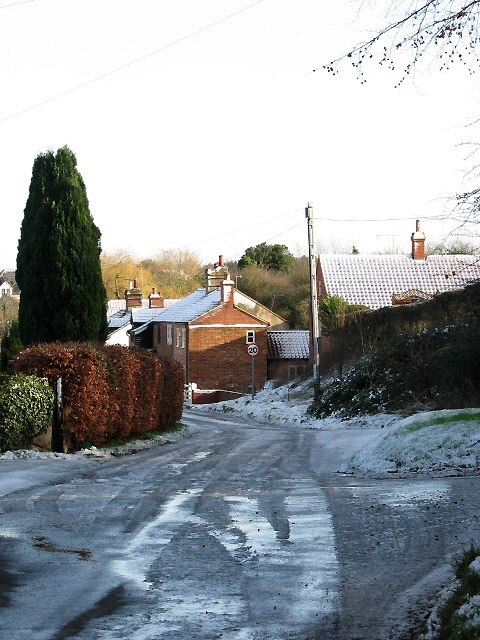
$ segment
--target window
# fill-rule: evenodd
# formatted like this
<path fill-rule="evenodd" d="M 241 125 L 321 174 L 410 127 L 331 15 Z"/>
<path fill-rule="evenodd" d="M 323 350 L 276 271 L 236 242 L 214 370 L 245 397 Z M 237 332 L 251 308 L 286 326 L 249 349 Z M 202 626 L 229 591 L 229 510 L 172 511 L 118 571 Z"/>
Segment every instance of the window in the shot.
<path fill-rule="evenodd" d="M 246 344 L 256 343 L 255 342 L 255 331 L 253 330 L 247 330 L 246 335 Z"/>
<path fill-rule="evenodd" d="M 180 347 L 181 345 L 181 328 L 176 327 L 175 330 L 175 345 L 176 347 Z"/>
<path fill-rule="evenodd" d="M 181 331 L 181 347 L 184 348 L 186 347 L 186 328 L 182 328 Z"/>
<path fill-rule="evenodd" d="M 168 324 L 167 323 L 166 330 L 166 341 L 167 345 L 172 345 L 172 325 Z"/>

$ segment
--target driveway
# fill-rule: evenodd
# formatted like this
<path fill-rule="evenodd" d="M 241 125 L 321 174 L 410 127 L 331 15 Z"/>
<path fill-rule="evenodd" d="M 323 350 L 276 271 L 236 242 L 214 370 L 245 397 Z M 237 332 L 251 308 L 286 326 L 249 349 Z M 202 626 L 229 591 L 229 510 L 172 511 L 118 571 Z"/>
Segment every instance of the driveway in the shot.
<path fill-rule="evenodd" d="M 478 499 L 480 478 L 398 479 L 357 479 L 336 473 L 342 459 L 368 437 L 368 431 L 322 432 L 302 428 L 239 423 L 221 416 L 186 412 L 183 420 L 190 425 L 189 434 L 177 442 L 122 458 L 33 461 L 0 461 L 0 517 L 0 639 L 55 640 L 66 639 L 271 640 L 379 640 L 407 637 L 412 618 L 422 613 L 444 577 L 450 556 L 480 536 Z"/>

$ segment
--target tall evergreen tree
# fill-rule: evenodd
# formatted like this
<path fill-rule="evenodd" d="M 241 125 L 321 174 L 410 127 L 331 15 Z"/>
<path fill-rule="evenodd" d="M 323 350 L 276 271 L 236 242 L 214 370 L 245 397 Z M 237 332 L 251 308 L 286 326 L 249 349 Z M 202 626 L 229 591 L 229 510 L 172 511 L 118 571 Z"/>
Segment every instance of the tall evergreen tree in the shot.
<path fill-rule="evenodd" d="M 77 169 L 75 154 L 67 147 L 63 147 L 55 154 L 51 151 L 38 155 L 34 162 L 28 199 L 25 207 L 18 249 L 16 279 L 21 291 L 19 314 L 19 329 L 21 339 L 24 345 L 40 342 L 63 341 L 104 340 L 106 335 L 106 296 L 101 274 L 100 259 L 100 233 L 91 216 L 84 181 Z"/>

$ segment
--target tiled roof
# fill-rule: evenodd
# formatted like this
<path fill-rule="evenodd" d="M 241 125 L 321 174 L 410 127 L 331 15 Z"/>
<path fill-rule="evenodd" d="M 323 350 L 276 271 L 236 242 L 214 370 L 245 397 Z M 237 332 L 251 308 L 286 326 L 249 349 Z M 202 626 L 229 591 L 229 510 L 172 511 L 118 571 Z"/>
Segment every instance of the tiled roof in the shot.
<path fill-rule="evenodd" d="M 126 311 L 126 301 L 123 297 L 122 299 L 112 299 L 107 301 L 107 318 L 121 311 Z M 142 299 L 142 307 L 148 308 L 149 303 L 148 299 Z"/>
<path fill-rule="evenodd" d="M 120 299 L 112 299 L 107 301 L 107 318 L 119 311 L 126 311 L 126 302 L 124 298 Z M 179 299 L 164 299 L 164 304 L 165 308 L 169 307 L 176 303 Z M 142 299 L 142 308 L 147 309 L 149 308 L 149 299 L 147 298 Z"/>
<path fill-rule="evenodd" d="M 164 310 L 160 318 L 162 322 L 181 323 L 187 323 L 201 316 L 215 308 L 221 304 L 221 293 L 219 288 L 207 294 L 204 288 L 200 288 L 185 298 L 177 302 L 172 306 Z"/>
<path fill-rule="evenodd" d="M 268 359 L 309 359 L 309 332 L 305 330 L 286 330 L 284 331 L 267 331 Z"/>
<path fill-rule="evenodd" d="M 402 293 L 411 289 L 417 289 L 428 294 L 434 294 L 461 288 L 470 283 L 480 280 L 480 256 L 464 255 L 432 255 L 424 260 L 413 260 L 410 255 L 363 255 L 321 255 L 319 259 L 326 289 L 328 295 L 338 295 L 347 300 L 352 304 L 362 304 L 374 309 L 391 305 L 393 293 Z"/>
<path fill-rule="evenodd" d="M 131 321 L 131 314 L 124 310 L 116 313 L 107 318 L 108 328 L 111 330 L 115 329 L 115 330 L 120 328 L 130 323 Z"/>
<path fill-rule="evenodd" d="M 135 307 L 131 309 L 132 320 L 134 324 L 143 324 L 151 321 L 164 313 L 168 308 L 147 308 Z"/>

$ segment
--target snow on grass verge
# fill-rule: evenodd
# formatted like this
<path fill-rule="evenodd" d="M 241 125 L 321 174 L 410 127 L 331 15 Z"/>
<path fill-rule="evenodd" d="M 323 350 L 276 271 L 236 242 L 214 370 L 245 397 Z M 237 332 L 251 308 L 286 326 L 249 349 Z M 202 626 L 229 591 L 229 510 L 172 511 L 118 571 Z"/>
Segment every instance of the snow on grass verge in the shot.
<path fill-rule="evenodd" d="M 317 420 L 307 412 L 313 401 L 314 391 L 313 380 L 295 381 L 272 390 L 258 391 L 253 400 L 250 394 L 236 399 L 217 403 L 193 405 L 189 408 L 195 411 L 210 411 L 231 414 L 240 419 L 266 423 L 290 425 L 298 424 L 309 428 L 323 430 L 361 428 L 379 429 L 399 419 L 394 415 L 379 414 L 372 416 L 359 416 L 351 419 L 339 418 L 334 416 Z"/>
<path fill-rule="evenodd" d="M 182 429 L 169 432 L 164 435 L 158 435 L 145 439 L 140 439 L 113 446 L 97 447 L 93 446 L 74 452 L 66 454 L 55 452 L 41 451 L 30 449 L 8 451 L 0 455 L 0 461 L 5 460 L 10 460 L 25 459 L 29 460 L 36 459 L 74 459 L 83 457 L 98 460 L 135 454 L 140 451 L 176 442 L 180 438 L 186 436 L 188 432 L 188 428 L 183 425 Z"/>
<path fill-rule="evenodd" d="M 475 640 L 480 638 L 480 548 L 473 545 L 453 562 L 454 573 L 451 583 L 442 591 L 434 608 L 426 623 L 426 631 L 420 636 L 420 640 L 436 640 L 440 638 L 448 638 L 452 640 Z"/>
<path fill-rule="evenodd" d="M 362 450 L 356 453 L 348 464 L 348 471 L 366 474 L 418 473 L 453 474 L 476 474 L 480 472 L 480 409 L 465 409 L 461 410 L 445 410 L 421 413 L 401 419 L 380 438 L 371 440 Z"/>

